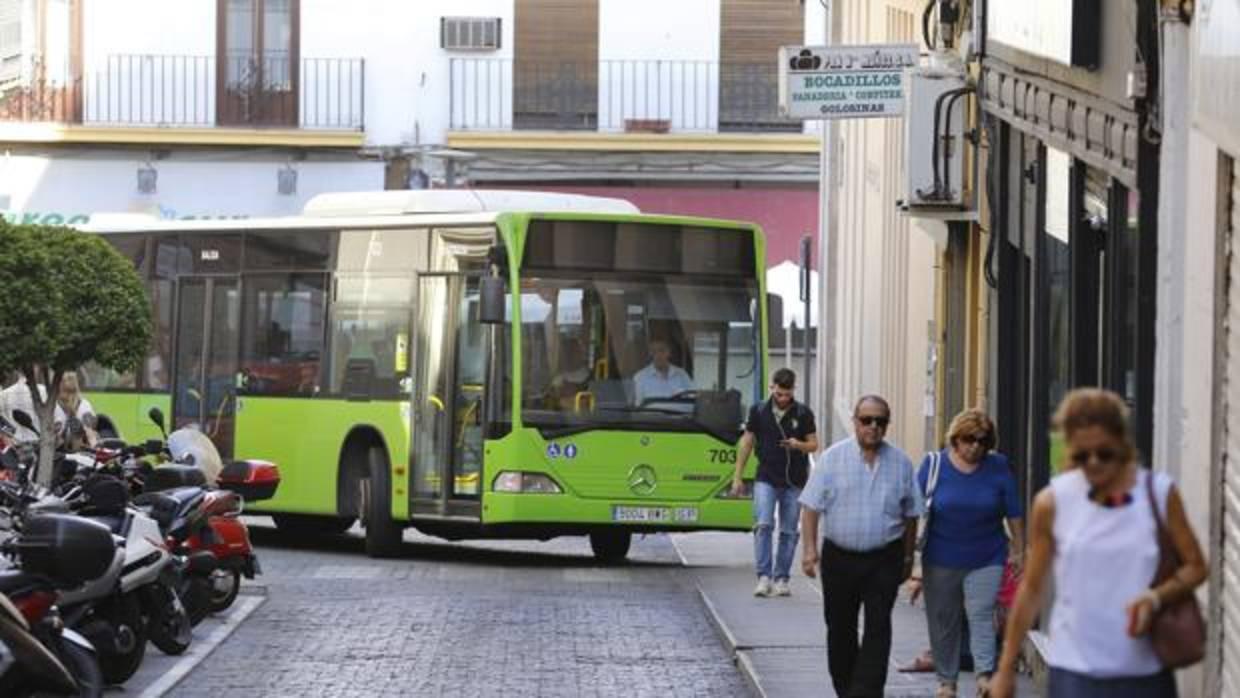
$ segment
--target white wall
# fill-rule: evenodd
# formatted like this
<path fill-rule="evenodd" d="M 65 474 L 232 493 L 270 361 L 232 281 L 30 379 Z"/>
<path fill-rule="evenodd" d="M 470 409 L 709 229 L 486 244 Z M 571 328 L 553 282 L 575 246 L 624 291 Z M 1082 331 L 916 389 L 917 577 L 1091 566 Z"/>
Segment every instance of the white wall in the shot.
<path fill-rule="evenodd" d="M 1211 518 L 1217 484 L 1213 448 L 1215 408 L 1215 353 L 1226 348 L 1215 344 L 1215 316 L 1217 302 L 1214 271 L 1219 263 L 1217 205 L 1220 194 L 1216 177 L 1220 146 L 1194 124 L 1190 94 L 1203 86 L 1191 45 L 1189 28 L 1170 22 L 1163 28 L 1164 96 L 1158 227 L 1159 231 L 1154 424 L 1152 466 L 1172 474 L 1184 500 L 1186 514 L 1212 565 L 1212 575 L 1224 575 L 1221 552 L 1211 540 Z M 1204 675 L 1205 665 L 1178 672 L 1180 694 L 1186 698 L 1204 697 L 1210 678 Z M 1208 585 L 1198 593 L 1206 601 Z"/>
<path fill-rule="evenodd" d="M 449 117 L 449 58 L 511 60 L 513 53 L 514 0 L 370 0 L 363 6 L 349 0 L 302 0 L 302 56 L 360 56 L 365 58 L 366 84 L 366 142 L 371 145 L 444 143 Z M 440 18 L 444 16 L 500 17 L 503 32 L 500 51 L 448 51 L 439 48 Z M 511 97 L 505 104 L 501 99 L 492 104 L 491 110 L 508 109 L 510 123 Z M 504 91 L 494 87 L 491 93 L 499 97 Z M 502 64 L 495 64 L 493 70 L 502 70 Z M 511 91 L 511 79 L 507 81 L 507 92 Z"/>
<path fill-rule="evenodd" d="M 215 107 L 216 4 L 211 0 L 182 0 L 172 3 L 155 0 L 110 0 L 106 3 L 88 2 L 83 5 L 83 87 L 85 98 L 84 120 L 88 123 L 144 123 L 202 127 L 214 125 Z"/>
<path fill-rule="evenodd" d="M 297 214 L 312 195 L 334 191 L 383 189 L 383 162 L 374 161 L 305 161 L 291 163 L 299 174 L 295 195 L 282 195 L 277 192 L 277 172 L 288 164 L 283 158 L 259 157 L 247 153 L 215 151 L 211 154 L 174 152 L 166 159 L 152 163 L 158 174 L 156 194 L 144 195 L 137 192 L 137 171 L 145 162 L 142 158 L 122 152 L 77 157 L 9 156 L 0 158 L 0 193 L 10 202 L 3 214 L 12 221 L 57 224 L 81 223 L 83 218 L 100 212 L 144 212 L 168 218 L 201 217 L 248 217 Z"/>
<path fill-rule="evenodd" d="M 599 0 L 599 60 L 695 60 L 718 61 L 721 0 Z"/>
<path fill-rule="evenodd" d="M 675 131 L 714 131 L 718 125 L 719 44 L 721 1 L 715 0 L 599 0 L 599 52 L 598 101 L 600 130 L 624 131 L 626 119 L 646 119 L 667 120 Z"/>
<path fill-rule="evenodd" d="M 347 0 L 303 0 L 301 7 L 301 126 L 342 127 L 364 118 L 367 145 L 442 144 L 449 125 L 449 59 L 489 59 L 496 83 L 477 87 L 497 99 L 488 107 L 499 115 L 506 109 L 511 123 L 511 63 L 513 40 L 514 0 L 369 0 L 363 5 Z M 198 126 L 215 125 L 216 3 L 212 0 L 110 0 L 85 5 L 84 61 L 88 123 L 135 122 Z M 444 16 L 500 17 L 503 32 L 500 51 L 448 51 L 440 48 L 440 19 Z M 364 60 L 364 84 L 356 64 L 348 63 L 349 58 Z M 136 55 L 155 56 L 146 58 L 115 58 Z"/>

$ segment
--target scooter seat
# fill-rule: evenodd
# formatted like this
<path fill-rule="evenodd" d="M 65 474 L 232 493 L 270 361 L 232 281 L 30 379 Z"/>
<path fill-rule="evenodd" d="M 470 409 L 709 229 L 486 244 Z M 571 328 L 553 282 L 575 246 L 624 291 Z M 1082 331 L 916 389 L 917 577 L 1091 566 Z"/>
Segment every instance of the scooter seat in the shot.
<path fill-rule="evenodd" d="M 167 464 L 154 468 L 146 477 L 144 485 L 146 491 L 151 492 L 169 490 L 182 487 L 205 487 L 207 483 L 206 476 L 198 467 L 178 464 Z"/>
<path fill-rule="evenodd" d="M 90 514 L 85 516 L 90 519 L 109 527 L 114 534 L 121 535 L 126 521 L 126 515 L 117 515 Z"/>
<path fill-rule="evenodd" d="M 50 582 L 45 577 L 19 569 L 0 570 L 0 593 L 9 596 L 18 595 L 34 587 L 50 587 Z"/>

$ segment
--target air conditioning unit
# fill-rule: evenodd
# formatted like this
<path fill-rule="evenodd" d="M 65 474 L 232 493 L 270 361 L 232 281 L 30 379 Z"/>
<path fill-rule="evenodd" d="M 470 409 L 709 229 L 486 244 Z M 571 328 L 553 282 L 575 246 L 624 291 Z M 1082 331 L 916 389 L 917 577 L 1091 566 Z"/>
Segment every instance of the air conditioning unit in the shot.
<path fill-rule="evenodd" d="M 905 209 L 937 209 L 962 210 L 968 207 L 965 196 L 965 161 L 966 107 L 971 89 L 967 87 L 964 72 L 952 66 L 932 65 L 911 69 L 907 74 L 908 83 L 904 118 L 906 165 L 906 189 L 903 204 Z"/>
<path fill-rule="evenodd" d="M 495 17 L 441 17 L 441 48 L 448 50 L 498 50 L 501 44 L 501 18 Z"/>

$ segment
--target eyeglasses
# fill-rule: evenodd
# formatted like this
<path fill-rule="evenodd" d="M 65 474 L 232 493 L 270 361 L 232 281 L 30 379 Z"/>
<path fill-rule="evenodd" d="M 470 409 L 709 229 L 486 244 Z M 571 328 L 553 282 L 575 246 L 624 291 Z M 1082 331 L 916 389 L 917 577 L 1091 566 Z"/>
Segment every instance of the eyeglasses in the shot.
<path fill-rule="evenodd" d="M 867 427 L 876 425 L 881 429 L 885 429 L 888 425 L 890 421 L 888 417 L 870 416 L 859 416 L 855 418 L 859 424 Z"/>
<path fill-rule="evenodd" d="M 1116 461 L 1119 457 L 1119 453 L 1113 449 L 1105 447 L 1095 450 L 1080 450 L 1074 451 L 1071 455 L 1072 462 L 1077 465 L 1085 465 L 1090 461 L 1091 457 L 1096 459 L 1101 464 L 1108 464 Z"/>
<path fill-rule="evenodd" d="M 990 439 L 990 434 L 978 434 L 974 435 L 968 434 L 958 437 L 958 441 L 967 445 L 982 444 L 984 445 L 989 443 Z"/>

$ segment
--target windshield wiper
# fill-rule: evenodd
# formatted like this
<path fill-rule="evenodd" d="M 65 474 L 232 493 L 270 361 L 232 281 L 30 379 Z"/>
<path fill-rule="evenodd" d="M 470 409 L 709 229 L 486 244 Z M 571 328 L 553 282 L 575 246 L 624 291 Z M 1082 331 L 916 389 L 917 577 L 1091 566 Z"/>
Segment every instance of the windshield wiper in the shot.
<path fill-rule="evenodd" d="M 631 414 L 638 413 L 651 413 L 682 417 L 689 423 L 711 436 L 730 445 L 734 445 L 739 437 L 739 429 L 725 427 L 709 424 L 699 418 L 695 417 L 693 413 L 675 409 L 646 406 L 604 406 L 597 409 Z"/>
<path fill-rule="evenodd" d="M 579 434 L 590 431 L 609 427 L 614 425 L 603 423 L 583 423 L 579 424 L 566 425 L 558 427 L 536 427 L 545 439 L 552 439 Z"/>
<path fill-rule="evenodd" d="M 645 406 L 601 406 L 596 409 L 602 410 L 626 413 L 637 413 L 648 412 L 652 413 L 682 416 L 691 416 L 690 413 L 680 410 L 669 408 L 664 408 Z"/>

